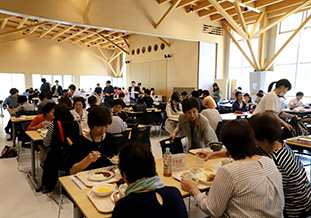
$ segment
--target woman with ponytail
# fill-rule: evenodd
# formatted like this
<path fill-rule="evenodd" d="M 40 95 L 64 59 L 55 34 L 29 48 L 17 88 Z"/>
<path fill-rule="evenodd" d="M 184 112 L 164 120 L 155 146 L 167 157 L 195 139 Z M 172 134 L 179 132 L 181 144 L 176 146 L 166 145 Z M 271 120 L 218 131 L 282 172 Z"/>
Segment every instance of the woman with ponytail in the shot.
<path fill-rule="evenodd" d="M 268 88 L 268 94 L 264 96 L 256 108 L 254 112 L 254 114 L 262 113 L 266 111 L 274 113 L 278 116 L 283 126 L 285 126 L 288 130 L 292 130 L 292 126 L 284 121 L 279 117 L 287 118 L 291 118 L 296 117 L 297 119 L 299 118 L 295 115 L 291 115 L 284 112 L 281 103 L 279 96 L 283 97 L 291 88 L 291 83 L 286 79 L 281 79 L 280 81 L 274 82 L 271 83 Z M 276 84 L 276 88 L 272 91 L 271 91 L 274 84 Z"/>
<path fill-rule="evenodd" d="M 171 96 L 171 98 L 169 102 L 166 106 L 166 111 L 168 119 L 169 118 L 178 119 L 180 114 L 183 114 L 182 109 L 182 105 L 179 103 L 181 102 L 179 93 L 178 92 L 174 92 Z M 171 134 L 173 133 L 177 126 L 177 122 L 167 119 L 166 118 L 165 126 L 165 130 Z"/>

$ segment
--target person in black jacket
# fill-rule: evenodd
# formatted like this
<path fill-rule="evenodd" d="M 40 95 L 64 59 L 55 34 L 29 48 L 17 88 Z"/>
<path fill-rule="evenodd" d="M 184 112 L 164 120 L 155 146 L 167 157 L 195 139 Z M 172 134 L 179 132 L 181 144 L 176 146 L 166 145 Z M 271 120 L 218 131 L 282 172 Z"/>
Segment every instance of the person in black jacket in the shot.
<path fill-rule="evenodd" d="M 111 82 L 109 79 L 106 83 L 106 87 L 104 88 L 103 93 L 105 95 L 105 99 L 104 102 L 106 102 L 111 103 L 109 102 L 113 101 L 114 91 L 114 89 L 112 85 L 111 86 Z"/>
<path fill-rule="evenodd" d="M 144 95 L 144 97 L 140 99 L 139 100 L 140 103 L 146 103 L 147 107 L 148 108 L 152 108 L 153 106 L 153 100 L 150 96 L 150 90 L 148 89 L 146 89 Z"/>
<path fill-rule="evenodd" d="M 140 89 L 138 89 L 140 88 L 135 86 L 135 81 L 132 81 L 132 86 L 129 87 L 128 91 L 130 99 L 130 103 L 134 103 L 138 101 L 138 97 Z"/>
<path fill-rule="evenodd" d="M 55 84 L 57 84 L 53 86 L 52 89 L 52 95 L 55 96 L 61 96 L 62 94 L 62 86 L 59 85 L 59 81 L 57 80 L 55 80 Z"/>

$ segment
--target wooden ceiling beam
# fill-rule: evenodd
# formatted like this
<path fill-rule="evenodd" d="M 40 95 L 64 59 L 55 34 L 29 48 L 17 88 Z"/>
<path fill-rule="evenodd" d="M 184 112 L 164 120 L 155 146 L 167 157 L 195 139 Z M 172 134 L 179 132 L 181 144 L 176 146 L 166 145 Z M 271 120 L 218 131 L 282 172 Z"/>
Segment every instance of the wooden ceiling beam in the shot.
<path fill-rule="evenodd" d="M 268 31 L 270 29 L 285 19 L 291 15 L 295 13 L 304 7 L 310 4 L 311 1 L 309 0 L 308 0 L 301 4 L 299 6 L 294 9 L 289 11 L 283 16 L 278 19 L 275 20 L 268 24 L 264 27 L 263 27 L 255 33 L 254 34 L 251 38 L 255 38 L 256 37 L 264 32 Z"/>
<path fill-rule="evenodd" d="M 213 7 L 208 10 L 205 10 L 199 11 L 199 16 L 201 17 L 210 16 L 215 14 L 218 13 L 218 10 Z M 234 4 L 230 3 L 232 2 L 224 1 L 226 2 L 221 2 L 220 4 L 223 8 L 224 9 L 226 10 L 234 8 Z"/>
<path fill-rule="evenodd" d="M 170 43 L 169 43 L 164 39 L 160 37 L 157 37 L 159 40 L 163 42 L 166 46 L 170 47 L 171 46 Z"/>
<path fill-rule="evenodd" d="M 194 12 L 202 10 L 203 11 L 201 12 L 206 11 L 201 9 L 203 9 L 207 8 L 211 6 L 211 3 L 210 2 L 206 0 L 207 1 L 204 1 L 198 4 L 199 5 L 195 5 L 191 8 L 193 8 L 193 12 Z M 187 12 L 189 13 L 188 10 Z"/>
<path fill-rule="evenodd" d="M 36 26 L 38 27 L 30 28 L 29 35 L 30 33 L 30 35 L 34 33 L 40 26 Z"/>
<path fill-rule="evenodd" d="M 281 10 L 294 6 L 298 5 L 304 2 L 304 0 L 292 0 L 288 1 L 285 1 L 271 5 L 266 7 L 266 12 L 269 13 L 275 12 Z"/>
<path fill-rule="evenodd" d="M 262 19 L 266 13 L 262 12 L 261 15 L 260 13 L 254 24 L 252 28 L 249 33 L 251 35 L 254 33 L 260 23 Z"/>
<path fill-rule="evenodd" d="M 210 16 L 211 21 L 218 21 L 225 18 L 222 14 L 218 13 L 220 14 L 217 14 Z M 225 12 L 230 16 L 232 17 L 236 15 L 237 15 L 237 13 L 235 9 L 233 8 L 230 9 Z M 244 8 L 243 9 L 244 11 Z"/>
<path fill-rule="evenodd" d="M 294 5 L 293 7 L 286 9 L 281 10 L 281 11 L 270 13 L 268 15 L 268 19 L 278 19 L 282 17 L 289 9 L 294 9 L 295 7 Z M 311 9 L 311 5 L 304 7 L 298 11 L 296 13 L 304 11 L 309 10 Z"/>
<path fill-rule="evenodd" d="M 66 32 L 75 27 L 74 24 L 73 26 L 65 27 L 65 28 L 54 35 L 53 34 L 52 40 L 53 40 L 62 35 Z"/>
<path fill-rule="evenodd" d="M 0 17 L 0 22 L 2 20 L 9 19 L 14 17 L 16 16 L 11 15 L 1 14 Z"/>
<path fill-rule="evenodd" d="M 83 16 L 85 19 L 88 15 L 90 9 L 93 2 L 93 0 L 86 0 L 86 4 L 83 12 Z"/>
<path fill-rule="evenodd" d="M 97 40 L 102 39 L 102 37 L 100 36 L 99 36 L 95 37 L 95 38 L 84 41 L 83 40 L 83 44 L 88 44 Z"/>
<path fill-rule="evenodd" d="M 62 40 L 65 41 L 66 41 L 77 36 L 86 31 L 90 29 L 91 28 L 79 28 L 78 27 L 79 31 L 77 31 L 71 35 L 67 36 L 66 39 Z"/>
<path fill-rule="evenodd" d="M 89 33 L 83 36 L 82 36 L 74 41 L 76 43 L 87 38 L 99 33 L 103 31 L 104 30 L 98 29 L 96 31 Z"/>
<path fill-rule="evenodd" d="M 107 42 L 102 43 L 101 46 L 103 48 L 104 48 L 108 47 L 112 45 L 111 43 L 106 41 Z M 119 44 L 124 42 L 123 41 L 122 39 L 118 40 L 115 40 L 114 43 L 119 45 L 120 46 Z"/>
<path fill-rule="evenodd" d="M 107 58 L 101 49 L 100 46 L 96 46 L 99 51 L 104 59 L 105 59 L 106 62 L 108 62 Z"/>
<path fill-rule="evenodd" d="M 128 48 L 130 48 L 130 47 L 129 43 L 125 37 L 121 38 L 123 39 Z"/>
<path fill-rule="evenodd" d="M 182 0 L 174 0 L 173 4 L 172 4 L 162 17 L 160 19 L 156 25 L 155 24 L 155 29 L 156 29 L 162 25 L 162 24 L 165 20 L 170 14 L 177 6 L 181 1 Z"/>
<path fill-rule="evenodd" d="M 59 24 L 60 25 L 59 23 L 56 23 L 52 24 L 52 25 L 48 30 L 44 30 L 40 36 L 40 38 L 44 37 L 46 35 L 56 28 Z"/>
<path fill-rule="evenodd" d="M 157 0 L 159 4 L 162 4 L 170 1 L 171 0 Z"/>
<path fill-rule="evenodd" d="M 124 49 L 109 39 L 102 34 L 100 33 L 97 34 L 101 36 L 106 40 L 110 42 L 110 43 L 118 48 L 129 55 L 129 52 Z"/>
<path fill-rule="evenodd" d="M 20 29 L 25 23 L 28 19 L 29 18 L 25 17 L 22 19 L 21 20 L 17 26 L 16 25 L 16 29 Z"/>
<path fill-rule="evenodd" d="M 120 55 L 123 53 L 123 52 L 119 50 L 113 57 L 108 60 L 108 63 L 110 63 L 114 60 Z"/>
<path fill-rule="evenodd" d="M 178 9 L 191 4 L 197 1 L 198 0 L 184 0 L 178 4 L 176 8 L 177 9 Z"/>
<path fill-rule="evenodd" d="M 0 33 L 0 37 L 9 35 L 19 32 L 26 30 L 31 27 L 28 26 L 26 27 L 22 27 L 24 28 L 17 29 L 10 31 L 2 33 Z M 45 21 L 44 22 L 38 23 L 31 26 L 32 27 L 40 26 L 49 23 Z"/>
<path fill-rule="evenodd" d="M 284 0 L 257 0 L 255 3 L 255 7 L 256 9 L 259 8 L 257 9 L 261 8 L 266 7 L 270 5 L 272 5 L 279 2 L 281 2 Z M 292 0 L 288 0 L 290 1 Z"/>
<path fill-rule="evenodd" d="M 1 26 L 0 30 L 2 30 L 6 27 L 5 26 L 7 23 L 9 19 L 10 18 L 6 18 L 2 20 Z"/>

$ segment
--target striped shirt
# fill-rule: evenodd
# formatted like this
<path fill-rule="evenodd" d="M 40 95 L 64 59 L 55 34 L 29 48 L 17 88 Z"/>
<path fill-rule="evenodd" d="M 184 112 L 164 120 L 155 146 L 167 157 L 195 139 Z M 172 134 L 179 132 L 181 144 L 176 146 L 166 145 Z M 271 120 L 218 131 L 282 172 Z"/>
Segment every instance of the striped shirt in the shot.
<path fill-rule="evenodd" d="M 285 206 L 284 211 L 287 213 L 288 217 L 298 217 L 301 211 L 311 211 L 311 186 L 306 174 L 306 172 L 302 164 L 298 158 L 293 152 L 289 146 L 285 142 L 282 148 L 275 150 L 272 154 L 268 155 L 275 163 L 278 169 L 281 173 L 283 178 L 283 187 L 285 199 Z"/>
<path fill-rule="evenodd" d="M 261 157 L 260 159 L 252 161 L 236 161 L 219 168 L 214 181 L 207 197 L 203 192 L 195 197 L 195 205 L 199 206 L 205 213 L 212 217 L 247 217 L 251 218 L 260 217 L 274 217 L 279 218 L 283 216 L 284 199 L 282 187 L 282 180 L 281 175 L 272 160 L 267 157 Z"/>

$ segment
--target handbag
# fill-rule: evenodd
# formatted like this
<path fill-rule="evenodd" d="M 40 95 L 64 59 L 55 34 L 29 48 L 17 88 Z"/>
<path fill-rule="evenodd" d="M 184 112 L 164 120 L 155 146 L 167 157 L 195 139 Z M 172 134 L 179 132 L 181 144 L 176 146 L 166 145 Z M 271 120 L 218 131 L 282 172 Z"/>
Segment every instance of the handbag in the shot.
<path fill-rule="evenodd" d="M 60 133 L 62 143 L 61 144 L 60 149 L 60 153 L 58 159 L 59 160 L 58 163 L 60 169 L 63 169 L 61 168 L 65 167 L 65 160 L 66 160 L 69 153 L 70 147 L 69 143 L 65 139 L 63 129 L 60 121 L 57 121 Z"/>
<path fill-rule="evenodd" d="M 147 106 L 145 103 L 140 103 L 138 102 L 132 106 L 133 110 L 136 111 L 142 111 L 146 110 Z"/>

